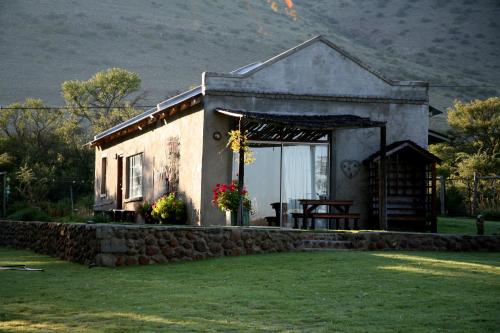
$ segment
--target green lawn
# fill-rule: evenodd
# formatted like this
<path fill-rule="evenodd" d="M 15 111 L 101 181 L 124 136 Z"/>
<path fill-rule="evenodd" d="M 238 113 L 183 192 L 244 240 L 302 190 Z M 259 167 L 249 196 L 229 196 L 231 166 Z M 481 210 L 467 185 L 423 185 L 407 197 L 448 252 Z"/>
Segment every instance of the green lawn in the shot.
<path fill-rule="evenodd" d="M 500 253 L 376 252 L 322 252 L 288 253 L 225 258 L 185 263 L 118 268 L 90 268 L 25 251 L 0 248 L 0 265 L 27 264 L 33 267 L 45 268 L 46 272 L 0 271 L 0 332 L 128 332 L 193 331 L 232 332 L 247 331 L 312 332 L 433 332 L 438 331 L 461 332 L 495 332 L 500 326 Z"/>
<path fill-rule="evenodd" d="M 475 219 L 469 218 L 460 218 L 438 217 L 438 233 L 448 233 L 459 234 L 476 235 L 477 231 Z M 495 234 L 500 235 L 500 221 L 485 221 L 485 234 L 488 235 Z"/>

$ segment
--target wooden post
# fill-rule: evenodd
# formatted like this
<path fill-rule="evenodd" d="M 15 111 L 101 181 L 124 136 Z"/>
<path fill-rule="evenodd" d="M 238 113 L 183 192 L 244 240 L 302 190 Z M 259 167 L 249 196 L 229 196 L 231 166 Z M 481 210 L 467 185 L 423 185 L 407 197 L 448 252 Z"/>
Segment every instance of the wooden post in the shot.
<path fill-rule="evenodd" d="M 5 218 L 6 216 L 6 209 L 7 191 L 7 172 L 0 172 L 0 175 L 3 175 L 3 181 L 2 196 L 3 200 L 2 209 L 2 217 Z"/>
<path fill-rule="evenodd" d="M 478 183 L 478 176 L 476 172 L 474 172 L 473 177 L 473 190 L 472 197 L 471 212 L 471 216 L 475 216 L 476 215 L 477 207 L 477 201 Z"/>
<path fill-rule="evenodd" d="M 386 164 L 386 126 L 384 125 L 380 127 L 380 149 L 379 172 L 379 221 L 379 225 L 380 229 L 384 230 L 388 230 L 387 215 L 387 190 L 386 185 L 387 181 Z"/>
<path fill-rule="evenodd" d="M 244 130 L 241 124 L 241 119 L 240 117 L 239 126 L 240 135 L 239 150 L 239 160 L 238 183 L 238 189 L 240 193 L 239 200 L 237 215 L 237 225 L 242 227 L 243 223 L 243 217 L 244 213 L 243 206 L 243 200 L 242 193 L 244 185 L 244 160 L 245 156 L 244 149 L 244 143 L 245 143 L 243 138 L 244 134 Z"/>
<path fill-rule="evenodd" d="M 440 175 L 440 213 L 443 217 L 446 214 L 445 209 L 445 179 L 444 175 Z"/>
<path fill-rule="evenodd" d="M 437 193 L 436 188 L 436 164 L 437 163 L 433 162 L 431 168 L 432 185 L 431 190 L 431 232 L 436 233 L 437 233 L 437 222 L 436 201 Z"/>
<path fill-rule="evenodd" d="M 333 131 L 330 131 L 327 136 L 328 138 L 328 150 L 329 148 L 328 155 L 329 159 L 328 163 L 329 169 L 328 167 L 329 175 L 328 192 L 328 197 L 331 201 L 335 199 L 335 189 L 336 165 L 334 153 L 334 138 Z"/>

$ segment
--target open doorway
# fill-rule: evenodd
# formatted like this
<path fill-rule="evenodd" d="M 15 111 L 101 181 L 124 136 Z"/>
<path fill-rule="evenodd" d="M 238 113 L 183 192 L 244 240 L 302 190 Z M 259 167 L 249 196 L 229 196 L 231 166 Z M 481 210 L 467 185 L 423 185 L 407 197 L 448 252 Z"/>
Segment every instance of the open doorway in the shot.
<path fill-rule="evenodd" d="M 329 177 L 329 151 L 327 143 L 286 143 L 282 144 L 253 142 L 251 146 L 256 160 L 245 168 L 245 184 L 252 202 L 252 213 L 250 217 L 250 225 L 271 226 L 281 226 L 287 228 L 293 228 L 291 214 L 295 212 L 301 212 L 300 199 L 319 199 L 328 197 Z M 233 162 L 233 179 L 237 179 L 238 164 Z M 283 213 L 280 220 L 280 205 Z M 234 154 L 236 162 L 239 154 Z"/>

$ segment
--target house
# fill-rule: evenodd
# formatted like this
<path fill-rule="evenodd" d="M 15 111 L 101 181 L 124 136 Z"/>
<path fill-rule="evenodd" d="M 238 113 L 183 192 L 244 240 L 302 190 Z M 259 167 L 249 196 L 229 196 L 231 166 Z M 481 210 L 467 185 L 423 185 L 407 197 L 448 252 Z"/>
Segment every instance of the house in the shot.
<path fill-rule="evenodd" d="M 226 224 L 227 219 L 221 211 L 212 205 L 212 190 L 217 183 L 228 183 L 237 178 L 238 165 L 232 152 L 226 148 L 227 134 L 230 130 L 243 126 L 253 147 L 256 161 L 245 168 L 245 180 L 254 208 L 253 223 L 260 224 L 267 215 L 273 215 L 271 203 L 282 202 L 287 204 L 289 212 L 300 209 L 299 200 L 327 197 L 353 200 L 352 210 L 361 213 L 361 227 L 369 227 L 370 198 L 368 194 L 369 169 L 361 162 L 393 142 L 408 141 L 425 151 L 428 145 L 429 121 L 428 84 L 424 82 L 390 80 L 323 37 L 318 36 L 264 62 L 251 64 L 229 73 L 203 72 L 200 86 L 160 103 L 154 108 L 95 136 L 91 144 L 95 147 L 96 158 L 95 177 L 95 211 L 114 209 L 135 210 L 144 201 L 153 201 L 166 191 L 177 191 L 187 201 L 189 223 L 201 225 Z"/>

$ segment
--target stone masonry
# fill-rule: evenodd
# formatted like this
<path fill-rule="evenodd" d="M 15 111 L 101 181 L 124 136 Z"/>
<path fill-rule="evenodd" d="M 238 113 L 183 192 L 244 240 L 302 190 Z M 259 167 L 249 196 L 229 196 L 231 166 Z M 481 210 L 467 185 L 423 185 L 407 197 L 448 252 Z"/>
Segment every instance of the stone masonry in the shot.
<path fill-rule="evenodd" d="M 500 236 L 476 236 L 418 233 L 384 232 L 316 232 L 296 230 L 283 230 L 268 228 L 216 227 L 193 227 L 102 224 L 69 224 L 37 222 L 0 221 L 0 246 L 28 249 L 70 261 L 86 264 L 95 264 L 101 266 L 145 265 L 159 263 L 196 260 L 216 257 L 291 251 L 311 251 L 340 249 L 353 250 L 423 250 L 446 251 L 500 251 Z"/>

